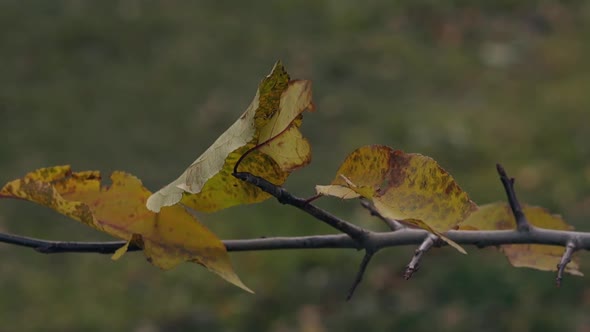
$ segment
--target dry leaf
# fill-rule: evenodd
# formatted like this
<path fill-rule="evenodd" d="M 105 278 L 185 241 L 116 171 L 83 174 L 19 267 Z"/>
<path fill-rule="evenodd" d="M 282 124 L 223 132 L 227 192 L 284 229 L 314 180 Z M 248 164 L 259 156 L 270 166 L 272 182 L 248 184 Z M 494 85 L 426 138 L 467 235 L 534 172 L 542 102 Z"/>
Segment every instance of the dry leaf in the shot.
<path fill-rule="evenodd" d="M 101 177 L 98 171 L 89 171 L 72 173 L 70 166 L 58 166 L 36 170 L 28 174 L 24 177 L 7 183 L 0 191 L 0 198 L 17 198 L 31 201 L 53 209 L 98 230 L 129 242 L 113 255 L 113 259 L 119 259 L 126 251 L 130 242 L 142 247 L 147 258 L 153 264 L 164 269 L 169 269 L 185 261 L 197 262 L 236 286 L 251 292 L 240 280 L 234 272 L 224 245 L 215 234 L 202 225 L 181 206 L 165 207 L 158 214 L 148 210 L 144 204 L 151 193 L 141 185 L 141 181 L 132 175 L 122 172 L 114 172 L 111 176 L 112 184 L 108 186 L 101 186 Z"/>
<path fill-rule="evenodd" d="M 234 178 L 232 173 L 237 161 L 247 153 L 240 163 L 239 171 L 248 172 L 261 177 L 277 185 L 283 184 L 290 172 L 309 163 L 311 159 L 311 149 L 309 143 L 301 134 L 298 129 L 301 123 L 302 112 L 307 109 L 313 110 L 311 95 L 311 82 L 303 80 L 291 80 L 280 62 L 274 66 L 271 73 L 261 83 L 254 99 L 243 115 L 223 134 L 177 179 L 154 194 L 148 199 L 147 206 L 150 210 L 157 211 L 163 206 L 169 206 L 180 202 L 199 211 L 211 212 L 239 204 L 260 202 L 270 197 L 267 193 L 252 185 Z"/>
<path fill-rule="evenodd" d="M 329 186 L 316 186 L 317 194 L 334 196 L 346 199 L 362 196 L 373 201 L 376 208 L 384 217 L 395 220 L 410 226 L 425 229 L 439 236 L 443 232 L 453 229 L 477 208 L 467 195 L 456 183 L 452 177 L 431 158 L 418 154 L 409 154 L 380 145 L 373 145 L 359 148 L 348 156 L 337 171 L 337 176 Z M 460 248 L 457 244 L 446 240 L 455 247 Z"/>

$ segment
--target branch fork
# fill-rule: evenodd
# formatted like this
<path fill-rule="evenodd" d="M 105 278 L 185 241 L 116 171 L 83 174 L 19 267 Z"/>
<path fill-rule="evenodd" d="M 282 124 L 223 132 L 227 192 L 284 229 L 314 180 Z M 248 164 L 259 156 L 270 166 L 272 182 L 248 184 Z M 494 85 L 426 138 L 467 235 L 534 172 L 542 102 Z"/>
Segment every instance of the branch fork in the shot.
<path fill-rule="evenodd" d="M 310 199 L 302 199 L 291 194 L 281 187 L 277 186 L 262 178 L 246 172 L 236 172 L 232 175 L 241 180 L 247 182 L 256 186 L 275 197 L 280 203 L 294 206 L 329 225 L 339 231 L 346 234 L 357 243 L 357 249 L 364 249 L 365 253 L 354 281 L 347 295 L 347 301 L 351 299 L 357 287 L 361 282 L 367 267 L 372 257 L 379 249 L 373 238 L 374 233 L 341 219 L 314 205 L 310 202 L 320 197 L 315 196 Z"/>

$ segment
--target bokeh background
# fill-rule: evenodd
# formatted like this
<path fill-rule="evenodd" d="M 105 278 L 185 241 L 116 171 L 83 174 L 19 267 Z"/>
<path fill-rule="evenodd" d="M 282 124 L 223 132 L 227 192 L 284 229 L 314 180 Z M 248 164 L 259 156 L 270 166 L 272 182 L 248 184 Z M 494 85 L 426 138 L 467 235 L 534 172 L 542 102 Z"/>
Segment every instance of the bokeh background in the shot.
<path fill-rule="evenodd" d="M 218 137 L 244 110 L 255 93 L 258 82 L 281 58 L 294 78 L 313 79 L 317 114 L 307 114 L 302 129 L 313 145 L 313 163 L 292 175 L 286 186 L 301 197 L 313 194 L 313 185 L 329 182 L 345 154 L 362 145 L 378 143 L 434 157 L 479 204 L 505 199 L 494 164 L 500 161 L 517 180 L 517 190 L 522 201 L 544 206 L 581 230 L 590 231 L 590 3 L 583 1 L 378 1 L 320 0 L 296 2 L 230 1 L 32 1 L 2 0 L 0 6 L 0 184 L 40 167 L 71 163 L 76 170 L 125 170 L 138 176 L 154 191 L 174 178 Z M 588 279 L 568 276 L 560 290 L 554 286 L 554 273 L 512 268 L 504 257 L 492 249 L 467 248 L 471 253 L 465 257 L 448 248 L 429 251 L 419 272 L 408 282 L 400 277 L 415 247 L 392 248 L 379 252 L 351 303 L 343 302 L 363 253 L 339 250 L 231 253 L 238 274 L 257 294 L 249 295 L 191 263 L 164 273 L 146 262 L 140 253 L 129 254 L 117 263 L 99 254 L 42 255 L 26 249 L 0 244 L 0 331 L 323 331 L 390 330 L 415 331 L 590 331 L 590 283 Z M 237 207 L 212 215 L 200 215 L 201 220 L 223 239 L 332 233 L 331 229 L 292 208 L 270 201 L 258 205 Z M 37 205 L 9 200 L 0 202 L 0 231 L 58 240 L 105 240 L 109 238 Z M 382 226 L 356 203 L 325 199 L 320 205 L 360 225 L 379 230 Z M 590 274 L 588 253 L 581 253 L 582 271 Z"/>

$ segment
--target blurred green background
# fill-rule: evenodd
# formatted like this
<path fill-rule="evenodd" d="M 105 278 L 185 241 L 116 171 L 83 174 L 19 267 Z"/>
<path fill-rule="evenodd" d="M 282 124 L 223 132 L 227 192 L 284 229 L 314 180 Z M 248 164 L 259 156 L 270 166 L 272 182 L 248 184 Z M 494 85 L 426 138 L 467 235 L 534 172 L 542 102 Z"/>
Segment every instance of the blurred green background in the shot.
<path fill-rule="evenodd" d="M 378 143 L 434 157 L 479 204 L 505 199 L 493 165 L 500 161 L 516 179 L 520 200 L 550 208 L 581 230 L 590 231 L 590 3 L 582 1 L 555 2 L 495 1 L 355 1 L 135 1 L 32 1 L 2 0 L 0 8 L 0 184 L 40 167 L 71 163 L 76 170 L 125 170 L 138 176 L 154 191 L 174 178 L 218 137 L 244 110 L 255 93 L 258 82 L 280 58 L 293 77 L 313 80 L 317 114 L 307 114 L 302 128 L 314 148 L 312 165 L 292 175 L 286 186 L 301 197 L 311 195 L 315 184 L 329 182 L 345 154 L 364 144 Z M 146 262 L 140 253 L 129 254 L 116 264 L 98 254 L 41 255 L 27 249 L 0 244 L 0 331 L 314 331 L 400 330 L 405 331 L 590 331 L 590 285 L 588 279 L 568 276 L 560 290 L 554 286 L 554 273 L 512 268 L 503 256 L 493 250 L 469 247 L 465 257 L 447 248 L 429 251 L 419 272 L 408 282 L 400 277 L 415 247 L 392 248 L 379 252 L 351 303 L 343 302 L 363 253 L 343 250 L 231 253 L 238 274 L 257 294 L 251 296 L 191 263 L 164 273 Z M 233 208 L 213 215 L 202 215 L 200 219 L 223 239 L 332 233 L 321 223 L 273 200 L 257 205 Z M 30 202 L 0 201 L 0 231 L 58 240 L 100 240 L 109 238 Z M 383 229 L 357 203 L 326 199 L 320 205 L 364 227 Z M 582 271 L 590 274 L 588 253 L 581 253 Z"/>

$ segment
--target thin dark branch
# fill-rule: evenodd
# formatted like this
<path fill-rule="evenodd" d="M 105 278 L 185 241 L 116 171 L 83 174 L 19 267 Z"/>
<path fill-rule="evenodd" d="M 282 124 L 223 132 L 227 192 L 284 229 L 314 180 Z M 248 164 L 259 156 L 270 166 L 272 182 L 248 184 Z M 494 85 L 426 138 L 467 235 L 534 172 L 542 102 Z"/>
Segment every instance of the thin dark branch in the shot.
<path fill-rule="evenodd" d="M 423 256 L 434 244 L 437 237 L 432 235 L 428 235 L 424 240 L 417 250 L 415 252 L 410 262 L 407 266 L 404 275 L 404 280 L 408 280 L 412 277 L 413 273 L 417 272 L 420 267 L 420 263 Z"/>
<path fill-rule="evenodd" d="M 352 297 L 357 287 L 360 283 L 362 280 L 367 267 L 374 253 L 374 252 L 370 251 L 366 251 L 362 261 L 360 265 L 354 281 L 348 293 L 346 300 L 349 301 Z"/>
<path fill-rule="evenodd" d="M 445 234 L 448 238 L 459 244 L 466 245 L 474 245 L 478 247 L 496 246 L 507 244 L 545 244 L 566 247 L 572 239 L 576 239 L 576 250 L 590 250 L 590 233 L 533 228 L 530 232 L 519 232 L 515 230 L 483 231 L 450 231 Z M 274 237 L 232 240 L 222 240 L 229 252 L 248 251 L 341 248 L 358 249 L 358 244 L 346 234 L 333 234 L 329 235 L 303 236 L 299 237 Z M 98 253 L 111 254 L 124 245 L 125 241 L 94 242 L 52 241 L 8 234 L 0 233 L 0 242 L 31 248 L 43 253 Z M 423 230 L 406 228 L 395 232 L 371 233 L 369 240 L 375 248 L 382 248 L 409 245 L 420 245 L 430 233 Z M 136 251 L 141 249 L 132 245 L 128 251 Z"/>
<path fill-rule="evenodd" d="M 517 229 L 523 232 L 529 231 L 531 227 L 525 215 L 522 210 L 521 206 L 517 198 L 514 188 L 514 178 L 509 178 L 503 167 L 499 164 L 496 164 L 497 171 L 500 176 L 500 179 L 505 189 L 508 200 L 510 206 L 516 221 Z"/>
<path fill-rule="evenodd" d="M 34 250 L 43 254 L 54 254 L 71 252 L 80 253 L 112 254 L 128 242 L 122 241 L 88 242 L 64 241 L 54 241 L 37 239 L 30 237 L 4 233 L 0 233 L 0 242 L 12 244 L 17 246 L 31 248 Z M 138 251 L 142 249 L 134 245 L 130 245 L 127 251 Z"/>
<path fill-rule="evenodd" d="M 348 235 L 359 243 L 359 248 L 363 248 L 368 233 L 369 232 L 357 226 L 335 216 L 326 211 L 315 206 L 305 199 L 297 197 L 291 194 L 283 188 L 272 183 L 262 178 L 246 172 L 239 172 L 232 174 L 237 178 L 241 180 L 252 184 L 275 197 L 280 203 L 290 205 L 298 208 L 338 230 Z"/>
<path fill-rule="evenodd" d="M 387 218 L 380 214 L 376 209 L 372 203 L 367 200 L 363 199 L 361 199 L 361 206 L 362 206 L 369 211 L 371 215 L 376 217 L 383 221 L 392 231 L 396 231 L 403 228 L 405 227 L 400 223 L 398 221 Z"/>
<path fill-rule="evenodd" d="M 470 244 L 481 247 L 515 243 L 547 244 L 566 246 L 566 252 L 559 267 L 557 282 L 561 281 L 563 271 L 574 250 L 571 239 L 576 239 L 577 249 L 583 249 L 590 250 L 590 233 L 563 231 L 534 228 L 527 232 L 522 232 L 517 230 L 497 231 L 450 231 L 446 233 L 447 237 L 459 244 Z M 335 235 L 327 235 L 296 237 L 281 237 L 237 240 L 223 240 L 227 250 L 231 252 L 240 251 L 273 250 L 284 249 L 359 248 L 358 243 L 345 233 Z M 413 271 L 417 270 L 420 257 L 427 250 L 433 235 L 423 230 L 405 228 L 394 232 L 378 233 L 369 233 L 366 239 L 366 252 L 354 282 L 348 294 L 347 300 L 351 298 L 356 288 L 360 283 L 372 255 L 381 248 L 405 245 L 412 245 L 421 244 L 419 249 L 409 266 L 414 266 Z M 0 233 L 0 242 L 32 248 L 41 253 L 64 253 L 68 252 L 109 254 L 114 252 L 126 243 L 122 241 L 104 242 L 71 242 L 51 241 Z M 137 251 L 142 249 L 130 244 L 129 251 Z"/>
<path fill-rule="evenodd" d="M 560 287 L 562 282 L 563 276 L 563 274 L 567 265 L 571 262 L 572 256 L 576 249 L 575 244 L 574 246 L 573 242 L 568 242 L 564 253 L 559 264 L 557 266 L 558 271 L 557 272 L 556 283 L 557 287 Z"/>
<path fill-rule="evenodd" d="M 54 253 L 65 253 L 69 252 L 76 253 L 94 253 L 111 254 L 127 243 L 123 241 L 91 242 L 56 241 L 45 240 L 10 234 L 0 233 L 0 242 L 31 248 L 38 252 L 47 254 Z M 134 245 L 130 245 L 127 251 L 137 251 L 142 249 Z"/>
<path fill-rule="evenodd" d="M 340 248 L 357 248 L 357 244 L 348 236 L 344 234 L 339 234 L 335 235 L 327 235 L 296 237 L 279 237 L 237 240 L 222 240 L 229 252 L 249 251 L 274 250 L 297 249 Z M 92 253 L 111 254 L 127 243 L 124 241 L 88 242 L 62 241 L 55 241 L 45 240 L 10 234 L 0 233 L 0 242 L 31 248 L 38 252 L 47 254 L 68 253 Z M 128 251 L 139 251 L 143 249 L 132 244 L 129 246 Z"/>

